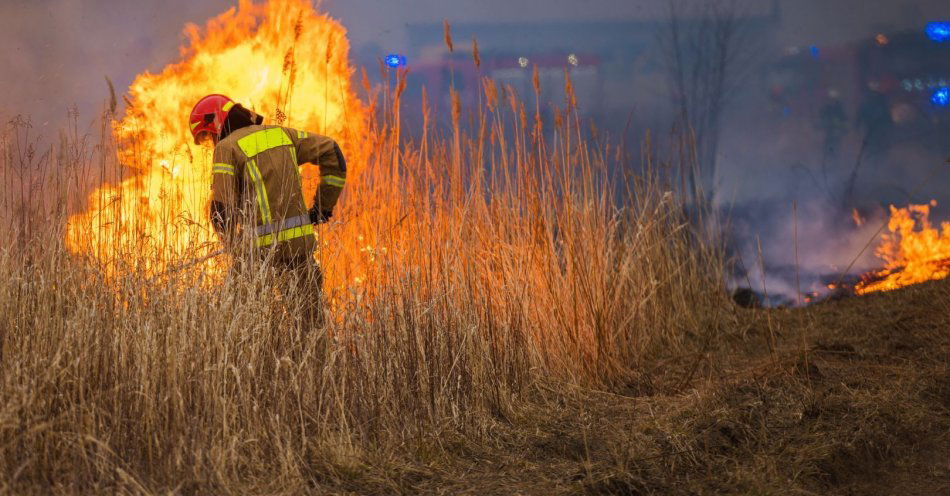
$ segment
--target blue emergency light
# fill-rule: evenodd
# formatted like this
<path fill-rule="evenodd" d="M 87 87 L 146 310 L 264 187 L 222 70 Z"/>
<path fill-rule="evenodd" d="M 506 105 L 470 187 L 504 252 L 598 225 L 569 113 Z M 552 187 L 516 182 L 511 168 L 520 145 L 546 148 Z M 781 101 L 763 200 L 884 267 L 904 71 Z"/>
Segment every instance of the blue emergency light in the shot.
<path fill-rule="evenodd" d="M 387 66 L 391 68 L 397 68 L 406 66 L 406 57 L 402 55 L 396 54 L 390 54 L 385 57 L 384 61 Z"/>
<path fill-rule="evenodd" d="M 926 36 L 932 40 L 939 43 L 942 42 L 946 42 L 950 41 L 950 21 L 943 21 L 941 22 L 932 22 L 928 23 L 925 29 Z"/>
<path fill-rule="evenodd" d="M 950 103 L 950 87 L 942 87 L 936 89 L 933 94 L 931 98 L 931 102 L 936 106 L 941 107 L 947 107 Z"/>

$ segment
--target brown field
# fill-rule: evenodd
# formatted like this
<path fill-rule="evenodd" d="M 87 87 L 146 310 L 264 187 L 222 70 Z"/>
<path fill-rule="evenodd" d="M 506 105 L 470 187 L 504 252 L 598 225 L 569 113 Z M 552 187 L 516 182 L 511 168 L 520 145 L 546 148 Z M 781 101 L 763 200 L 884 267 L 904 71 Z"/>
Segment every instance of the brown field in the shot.
<path fill-rule="evenodd" d="M 608 159 L 622 150 L 593 140 L 566 103 L 553 130 L 544 131 L 514 95 L 486 86 L 484 104 L 467 115 L 453 107 L 453 128 L 443 136 L 434 125 L 406 139 L 393 104 L 372 127 L 370 159 L 349 182 L 340 222 L 321 230 L 327 245 L 320 257 L 330 279 L 327 326 L 311 331 L 299 317 L 299 298 L 283 298 L 272 290 L 275 276 L 263 266 L 234 275 L 200 265 L 169 273 L 146 275 L 162 254 L 128 248 L 154 246 L 131 212 L 115 219 L 124 256 L 118 265 L 104 266 L 94 253 L 73 253 L 63 243 L 67 215 L 85 208 L 81 192 L 119 170 L 109 132 L 93 146 L 74 132 L 45 154 L 33 146 L 23 124 L 9 127 L 2 143 L 2 234 L 0 294 L 0 494 L 298 494 L 302 493 L 405 494 L 938 494 L 950 491 L 948 337 L 950 285 L 942 282 L 798 310 L 739 310 L 725 292 L 723 254 L 690 227 L 681 189 L 670 185 L 671 168 L 644 155 L 639 172 L 613 173 Z M 387 98 L 398 101 L 399 85 Z M 364 235 L 366 248 L 351 240 Z"/>

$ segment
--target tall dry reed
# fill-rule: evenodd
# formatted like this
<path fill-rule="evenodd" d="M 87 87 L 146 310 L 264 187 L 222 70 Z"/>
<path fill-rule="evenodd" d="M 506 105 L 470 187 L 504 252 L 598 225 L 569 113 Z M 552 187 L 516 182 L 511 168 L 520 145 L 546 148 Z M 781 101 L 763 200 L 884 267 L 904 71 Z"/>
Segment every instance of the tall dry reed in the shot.
<path fill-rule="evenodd" d="M 447 440 L 490 438 L 497 423 L 512 421 L 539 386 L 623 387 L 652 357 L 680 353 L 694 342 L 716 336 L 727 322 L 719 251 L 695 235 L 673 181 L 649 163 L 636 175 L 607 160 L 616 150 L 596 148 L 580 124 L 572 94 L 551 123 L 544 122 L 538 105 L 529 111 L 513 90 L 483 81 L 482 107 L 462 110 L 453 91 L 451 128 L 442 128 L 428 107 L 424 129 L 402 130 L 398 110 L 405 73 L 371 105 L 380 108 L 370 136 L 372 157 L 348 183 L 338 222 L 321 229 L 324 242 L 319 257 L 333 285 L 327 288 L 329 318 L 323 328 L 310 329 L 301 318 L 302 287 L 289 299 L 273 288 L 282 282 L 266 266 L 222 276 L 189 269 L 154 278 L 135 271 L 102 274 L 92 254 L 70 254 L 62 242 L 65 217 L 92 183 L 122 175 L 108 131 L 94 147 L 75 132 L 41 155 L 23 125 L 9 126 L 3 139 L 0 278 L 0 492 L 245 492 L 297 492 L 347 477 L 366 463 L 385 463 L 387 452 L 433 457 Z"/>

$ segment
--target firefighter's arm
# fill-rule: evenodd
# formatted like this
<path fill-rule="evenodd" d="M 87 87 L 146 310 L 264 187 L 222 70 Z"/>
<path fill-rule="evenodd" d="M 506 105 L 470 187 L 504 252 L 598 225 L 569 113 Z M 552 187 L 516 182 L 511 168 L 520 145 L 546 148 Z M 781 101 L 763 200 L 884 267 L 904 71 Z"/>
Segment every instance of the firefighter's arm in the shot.
<path fill-rule="evenodd" d="M 235 155 L 224 147 L 218 146 L 214 152 L 212 172 L 210 216 L 212 225 L 219 237 L 226 247 L 233 246 L 237 232 L 238 213 L 240 197 L 240 190 L 241 164 Z"/>
<path fill-rule="evenodd" d="M 287 129 L 295 145 L 299 163 L 312 163 L 320 168 L 321 181 L 317 189 L 311 214 L 311 220 L 315 223 L 324 222 L 330 217 L 342 191 L 346 178 L 346 161 L 338 144 L 329 137 L 291 129 Z"/>

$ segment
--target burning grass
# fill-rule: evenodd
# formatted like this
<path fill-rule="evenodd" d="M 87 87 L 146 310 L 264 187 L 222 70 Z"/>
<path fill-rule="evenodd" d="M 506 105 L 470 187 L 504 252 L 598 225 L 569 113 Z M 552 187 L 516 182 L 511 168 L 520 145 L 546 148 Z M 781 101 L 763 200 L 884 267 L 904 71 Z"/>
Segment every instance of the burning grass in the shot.
<path fill-rule="evenodd" d="M 891 216 L 888 222 L 888 232 L 884 234 L 882 242 L 876 249 L 876 253 L 885 263 L 884 269 L 866 275 L 865 280 L 855 288 L 858 294 L 892 290 L 926 281 L 943 279 L 950 275 L 950 223 L 943 223 L 940 228 L 935 228 L 931 223 L 929 217 L 931 208 L 937 205 L 936 200 L 930 204 L 920 205 L 911 205 L 905 208 L 890 207 Z"/>
<path fill-rule="evenodd" d="M 455 443 L 486 442 L 533 408 L 541 391 L 573 387 L 622 388 L 642 375 L 644 361 L 715 341 L 733 319 L 723 289 L 720 252 L 701 243 L 688 227 L 682 203 L 650 168 L 638 177 L 608 165 L 611 149 L 597 149 L 585 136 L 569 99 L 552 133 L 542 130 L 538 107 L 532 117 L 513 90 L 484 82 L 484 107 L 469 109 L 471 126 L 463 125 L 456 95 L 451 129 L 441 129 L 428 108 L 426 125 L 408 139 L 400 128 L 399 105 L 405 74 L 394 87 L 368 97 L 376 117 L 363 128 L 348 128 L 349 138 L 368 147 L 350 176 L 338 221 L 322 228 L 319 258 L 328 274 L 329 319 L 325 328 L 311 329 L 298 318 L 301 296 L 286 298 L 272 288 L 281 282 L 265 267 L 229 273 L 226 258 L 216 259 L 221 268 L 186 263 L 213 248 L 200 196 L 205 150 L 191 149 L 167 159 L 155 146 L 186 139 L 175 125 L 153 138 L 124 128 L 154 97 L 135 85 L 128 118 L 93 147 L 75 132 L 47 154 L 38 153 L 25 124 L 13 126 L 3 140 L 3 245 L 0 261 L 0 399 L 0 487 L 17 492 L 296 492 L 346 487 L 346 481 L 400 468 L 387 466 L 400 459 L 436 460 Z M 152 79 L 158 82 L 191 72 L 180 64 Z M 76 201 L 89 186 L 98 187 L 86 203 Z"/>

